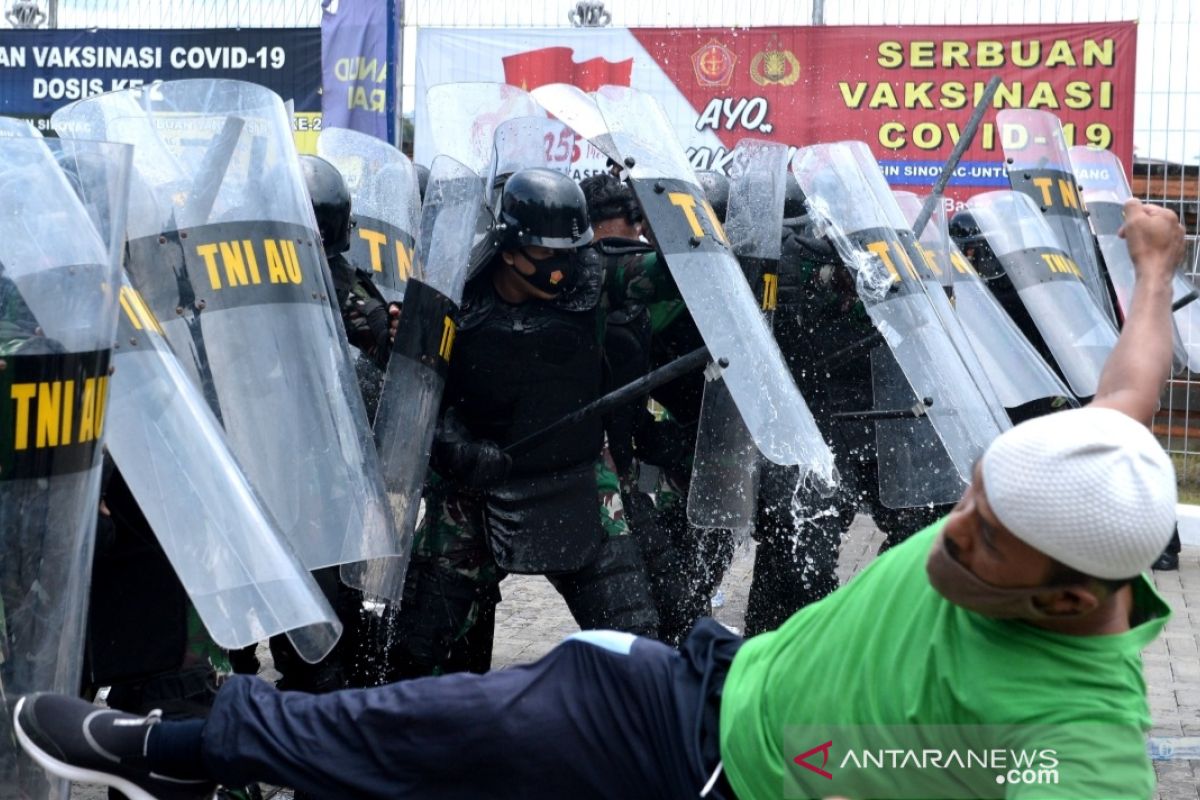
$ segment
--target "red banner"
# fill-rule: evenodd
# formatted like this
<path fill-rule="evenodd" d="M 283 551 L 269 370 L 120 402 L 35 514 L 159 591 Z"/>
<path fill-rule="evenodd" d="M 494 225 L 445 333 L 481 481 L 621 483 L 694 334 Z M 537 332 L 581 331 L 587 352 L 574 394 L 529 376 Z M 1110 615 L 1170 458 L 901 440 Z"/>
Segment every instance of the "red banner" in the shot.
<path fill-rule="evenodd" d="M 429 115 L 422 105 L 425 88 L 438 83 L 469 81 L 507 82 L 529 89 L 551 82 L 568 82 L 590 92 L 605 83 L 628 85 L 652 94 L 662 103 L 695 169 L 727 169 L 732 148 L 744 137 L 764 138 L 796 146 L 851 139 L 867 141 L 891 183 L 919 192 L 933 185 L 990 77 L 1003 79 L 977 135 L 950 184 L 948 195 L 959 202 L 983 190 L 1008 187 L 995 113 L 1004 108 L 1044 109 L 1060 117 L 1069 144 L 1093 144 L 1112 149 L 1127 165 L 1132 163 L 1136 26 L 1135 22 L 1051 25 L 953 26 L 845 26 L 733 29 L 422 29 L 418 35 L 417 160 L 437 155 L 426 150 Z M 577 170 L 604 168 L 602 159 Z"/>
<path fill-rule="evenodd" d="M 1064 25 L 767 28 L 744 30 L 712 29 L 634 29 L 630 31 L 699 114 L 696 131 L 710 130 L 729 150 L 744 136 L 759 136 L 797 145 L 849 139 L 867 140 L 893 184 L 931 185 L 958 139 L 988 80 L 998 73 L 1003 81 L 953 183 L 960 197 L 1008 183 L 999 168 L 1003 158 L 994 112 L 1007 107 L 1049 110 L 1061 119 L 1068 144 L 1092 144 L 1111 149 L 1126 163 L 1131 164 L 1136 28 L 1135 22 Z"/>

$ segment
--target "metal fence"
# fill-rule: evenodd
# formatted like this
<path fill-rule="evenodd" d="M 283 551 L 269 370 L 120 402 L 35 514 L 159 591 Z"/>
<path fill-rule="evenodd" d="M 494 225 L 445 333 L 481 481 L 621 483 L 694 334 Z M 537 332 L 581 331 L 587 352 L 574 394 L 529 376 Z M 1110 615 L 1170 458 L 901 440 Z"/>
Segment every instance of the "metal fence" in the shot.
<path fill-rule="evenodd" d="M 1189 233 L 1189 265 L 1193 275 L 1200 267 L 1200 190 L 1200 63 L 1194 69 L 1190 45 L 1200 41 L 1200 13 L 1192 0 L 969 0 L 933 3 L 922 0 L 610 0 L 578 4 L 569 0 L 396 0 L 403 19 L 402 107 L 407 111 L 414 107 L 416 32 L 423 27 L 523 28 L 574 26 L 586 18 L 619 27 L 728 27 L 806 25 L 946 25 L 1139 21 L 1135 120 L 1135 193 L 1177 209 Z M 2 0 L 6 19 L 13 22 L 9 13 L 34 4 L 60 27 L 83 28 L 306 27 L 320 25 L 321 3 L 316 0 Z M 1200 487 L 1200 376 L 1185 375 L 1173 381 L 1166 395 L 1158 429 L 1168 449 L 1177 454 L 1181 474 Z"/>

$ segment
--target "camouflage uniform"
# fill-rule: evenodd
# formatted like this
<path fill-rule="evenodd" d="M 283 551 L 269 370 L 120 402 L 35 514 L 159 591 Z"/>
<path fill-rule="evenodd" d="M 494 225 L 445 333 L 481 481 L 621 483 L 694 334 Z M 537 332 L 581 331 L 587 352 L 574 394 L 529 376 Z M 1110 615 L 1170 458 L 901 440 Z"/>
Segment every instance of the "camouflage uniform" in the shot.
<path fill-rule="evenodd" d="M 733 535 L 728 529 L 701 529 L 689 525 L 686 515 L 687 497 L 704 382 L 702 374 L 698 372 L 678 379 L 655 391 L 653 399 L 667 410 L 657 418 L 643 411 L 642 421 L 635 430 L 635 450 L 639 461 L 657 466 L 659 474 L 652 505 L 648 505 L 635 523 L 635 534 L 642 536 L 644 531 L 657 538 L 643 550 L 660 614 L 660 632 L 662 640 L 676 645 L 687 635 L 698 619 L 710 613 L 710 601 L 733 556 Z M 704 345 L 702 338 L 681 298 L 669 297 L 648 305 L 649 344 L 647 368 L 659 367 Z M 649 517 L 651 524 L 643 524 L 642 517 Z"/>
<path fill-rule="evenodd" d="M 18 354 L 29 349 L 35 340 L 40 339 L 41 335 L 35 318 L 15 284 L 8 278 L 0 277 L 0 356 Z"/>
<path fill-rule="evenodd" d="M 659 633 L 661 640 L 677 645 L 709 609 L 709 601 L 732 557 L 732 536 L 728 530 L 691 528 L 686 519 L 686 500 L 703 380 L 699 372 L 679 379 L 656 391 L 654 398 L 669 409 L 658 419 L 647 410 L 647 397 L 639 398 L 608 422 L 609 444 L 616 460 L 622 496 L 632 518 L 633 533 L 640 546 L 660 620 Z M 703 342 L 670 276 L 652 258 L 619 260 L 617 268 L 630 274 L 637 300 L 609 318 L 609 336 L 605 349 L 619 354 L 626 373 L 613 383 L 624 384 L 700 347 Z M 653 499 L 639 488 L 641 462 L 659 467 L 659 480 Z M 624 342 L 610 344 L 614 331 L 624 331 Z M 637 308 L 637 316 L 630 318 L 629 308 Z M 672 412 L 687 421 L 682 425 Z"/>
<path fill-rule="evenodd" d="M 485 672 L 490 663 L 490 642 L 495 606 L 501 599 L 499 584 L 508 575 L 496 562 L 487 543 L 483 522 L 483 500 L 479 494 L 462 490 L 431 471 L 423 496 L 425 512 L 416 532 L 409 575 L 400 611 L 383 625 L 402 638 L 402 646 L 390 653 L 390 662 L 378 665 L 378 683 L 430 674 L 464 670 Z M 611 460 L 606 451 L 595 464 L 599 521 L 607 539 L 601 548 L 632 542 Z M 602 614 L 588 613 L 589 605 L 575 600 L 581 584 L 589 584 L 586 574 L 546 575 L 567 601 L 582 628 L 603 628 L 611 625 Z M 602 569 L 604 559 L 600 556 L 592 563 Z"/>

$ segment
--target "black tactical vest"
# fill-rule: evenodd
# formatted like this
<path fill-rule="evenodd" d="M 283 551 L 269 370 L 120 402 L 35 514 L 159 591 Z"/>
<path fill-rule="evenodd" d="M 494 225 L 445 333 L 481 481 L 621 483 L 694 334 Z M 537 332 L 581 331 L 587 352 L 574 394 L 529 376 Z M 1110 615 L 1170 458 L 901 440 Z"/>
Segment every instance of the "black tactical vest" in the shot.
<path fill-rule="evenodd" d="M 509 269 L 497 259 L 468 285 L 459 319 L 443 404 L 454 407 L 474 438 L 490 440 L 503 447 L 537 431 L 600 397 L 603 373 L 602 352 L 599 340 L 603 270 L 596 259 L 582 259 L 571 287 L 552 301 L 531 300 L 519 305 L 508 304 L 497 295 L 492 284 L 492 269 Z M 603 445 L 602 420 L 597 417 L 567 430 L 543 444 L 514 457 L 512 476 L 532 475 L 596 461 Z"/>

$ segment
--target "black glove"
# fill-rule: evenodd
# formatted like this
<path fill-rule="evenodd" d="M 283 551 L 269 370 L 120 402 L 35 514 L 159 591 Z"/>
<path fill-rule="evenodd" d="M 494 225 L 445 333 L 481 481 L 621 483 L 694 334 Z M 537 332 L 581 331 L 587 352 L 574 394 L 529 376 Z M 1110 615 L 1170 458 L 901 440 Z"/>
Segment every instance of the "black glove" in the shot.
<path fill-rule="evenodd" d="M 696 434 L 695 425 L 685 426 L 672 419 L 657 420 L 647 411 L 637 419 L 634 437 L 635 454 L 640 461 L 668 470 L 688 472 L 693 453 Z"/>
<path fill-rule="evenodd" d="M 473 439 L 452 408 L 446 411 L 436 430 L 431 453 L 431 463 L 434 469 L 444 476 L 452 479 L 472 488 L 481 489 L 503 481 L 508 475 L 512 464 L 511 456 L 505 453 L 493 442 Z"/>
<path fill-rule="evenodd" d="M 357 296 L 351 293 L 343 309 L 343 317 L 349 343 L 365 353 L 372 356 L 381 351 L 387 352 L 388 346 L 389 313 L 387 304 L 374 298 Z"/>
<path fill-rule="evenodd" d="M 785 251 L 792 257 L 803 258 L 821 264 L 841 265 L 841 259 L 831 242 L 823 238 L 815 238 L 795 233 L 785 238 L 784 245 Z"/>

